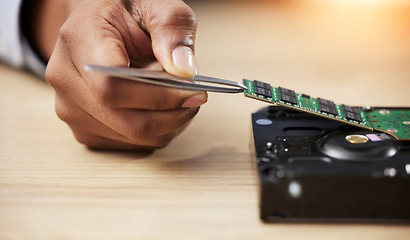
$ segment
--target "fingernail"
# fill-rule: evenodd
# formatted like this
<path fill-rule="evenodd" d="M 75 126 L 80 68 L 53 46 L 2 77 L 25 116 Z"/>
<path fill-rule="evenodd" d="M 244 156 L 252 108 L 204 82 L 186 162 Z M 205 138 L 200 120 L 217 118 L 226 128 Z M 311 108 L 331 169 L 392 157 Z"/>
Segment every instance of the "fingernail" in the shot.
<path fill-rule="evenodd" d="M 197 107 L 202 105 L 207 102 L 207 95 L 204 93 L 199 93 L 201 94 L 197 94 L 190 97 L 183 102 L 182 107 L 188 108 L 193 107 Z"/>
<path fill-rule="evenodd" d="M 184 73 L 189 76 L 193 76 L 197 74 L 197 67 L 196 63 L 192 49 L 186 46 L 180 46 L 176 48 L 175 48 L 173 52 L 172 53 L 173 62 L 176 68 L 180 71 Z"/>

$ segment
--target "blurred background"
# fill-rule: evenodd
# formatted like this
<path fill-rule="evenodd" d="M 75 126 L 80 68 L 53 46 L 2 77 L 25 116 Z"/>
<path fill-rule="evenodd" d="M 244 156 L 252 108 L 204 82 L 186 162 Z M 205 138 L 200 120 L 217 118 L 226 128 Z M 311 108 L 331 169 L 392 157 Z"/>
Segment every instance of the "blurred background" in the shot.
<path fill-rule="evenodd" d="M 34 81 L 29 75 L 0 66 L 3 70 L 0 83 L 1 123 L 0 134 L 0 239 L 11 239 L 26 236 L 39 239 L 110 239 L 112 233 L 123 239 L 189 239 L 269 239 L 279 235 L 281 240 L 300 238 L 308 240 L 329 239 L 409 239 L 410 229 L 408 225 L 380 224 L 262 224 L 258 217 L 258 179 L 252 147 L 251 113 L 269 104 L 247 98 L 240 94 L 227 94 L 209 93 L 209 102 L 203 106 L 191 125 L 167 147 L 147 156 L 134 153 L 89 151 L 75 141 L 69 128 L 54 113 L 54 95 L 52 89 L 40 81 Z M 386 0 L 242 0 L 186 0 L 198 17 L 196 53 L 200 74 L 240 81 L 244 78 L 256 79 L 317 97 L 326 98 L 340 104 L 386 106 L 410 106 L 410 1 Z"/>
<path fill-rule="evenodd" d="M 258 0 L 241 1 L 227 0 L 212 1 L 187 0 L 187 4 L 192 7 L 198 17 L 198 27 L 196 51 L 200 74 L 222 77 L 238 81 L 243 78 L 256 79 L 291 89 L 317 97 L 327 98 L 339 103 L 355 105 L 410 106 L 410 72 L 410 1 L 388 0 Z"/>

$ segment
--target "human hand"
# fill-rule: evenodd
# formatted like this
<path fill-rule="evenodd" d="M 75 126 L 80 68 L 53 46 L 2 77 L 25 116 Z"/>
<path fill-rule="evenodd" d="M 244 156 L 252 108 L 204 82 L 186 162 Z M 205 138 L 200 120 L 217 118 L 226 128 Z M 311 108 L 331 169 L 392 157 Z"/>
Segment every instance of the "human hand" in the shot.
<path fill-rule="evenodd" d="M 189 122 L 197 113 L 200 106 L 207 101 L 207 92 L 197 92 L 168 88 L 136 82 L 84 71 L 84 64 L 123 67 L 144 67 L 157 60 L 167 72 L 178 76 L 189 77 L 195 75 L 197 68 L 193 53 L 196 29 L 196 19 L 191 9 L 180 0 L 104 0 L 100 1 L 86 0 L 76 7 L 62 27 L 55 47 L 46 70 L 46 79 L 55 90 L 56 96 L 56 111 L 58 116 L 69 125 L 78 141 L 90 147 L 109 149 L 127 149 L 138 150 L 153 149 L 165 146 L 186 127 Z"/>

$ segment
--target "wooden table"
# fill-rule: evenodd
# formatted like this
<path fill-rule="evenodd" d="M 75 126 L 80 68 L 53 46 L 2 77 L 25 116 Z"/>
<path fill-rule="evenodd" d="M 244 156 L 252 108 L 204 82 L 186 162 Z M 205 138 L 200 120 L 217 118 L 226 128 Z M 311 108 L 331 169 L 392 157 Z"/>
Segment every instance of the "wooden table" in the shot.
<path fill-rule="evenodd" d="M 336 224 L 264 224 L 258 219 L 258 182 L 251 150 L 250 114 L 267 104 L 236 95 L 210 94 L 208 102 L 187 130 L 167 147 L 150 155 L 136 153 L 92 151 L 77 143 L 68 127 L 55 116 L 53 90 L 45 83 L 26 73 L 0 66 L 0 239 L 247 239 L 410 239 L 410 227 L 406 225 Z M 331 99 L 338 103 L 359 105 L 410 106 L 410 6 L 386 8 L 346 5 L 342 7 L 301 5 L 290 4 L 285 1 L 269 2 L 194 1 L 189 3 L 196 12 L 199 22 L 196 52 L 201 73 L 240 81 L 244 78 L 254 78 L 309 94 Z M 349 21 L 344 21 L 347 15 L 339 13 L 348 9 L 356 9 L 348 14 Z"/>

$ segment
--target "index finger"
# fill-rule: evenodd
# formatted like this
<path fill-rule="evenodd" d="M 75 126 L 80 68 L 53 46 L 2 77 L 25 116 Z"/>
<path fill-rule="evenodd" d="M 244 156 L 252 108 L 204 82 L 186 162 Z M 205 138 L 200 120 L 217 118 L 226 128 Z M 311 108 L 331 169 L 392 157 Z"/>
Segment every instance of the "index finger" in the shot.
<path fill-rule="evenodd" d="M 96 90 L 94 95 L 100 103 L 107 107 L 116 108 L 131 108 L 149 110 L 170 110 L 185 107 L 196 107 L 204 104 L 207 100 L 207 93 L 205 92 L 183 90 L 144 83 L 109 76 L 99 73 L 91 73 L 95 75 L 93 84 Z"/>
<path fill-rule="evenodd" d="M 86 64 L 94 64 L 106 66 L 128 67 L 129 63 L 129 55 L 128 50 L 124 44 L 124 35 L 132 33 L 134 40 L 141 44 L 151 43 L 146 33 L 135 23 L 129 23 L 134 21 L 126 9 L 116 5 L 107 7 L 120 8 L 115 11 L 112 9 L 105 9 L 97 12 L 94 5 L 85 5 L 82 9 L 88 9 L 86 17 L 80 13 L 76 13 L 69 17 L 77 20 L 74 23 L 69 21 L 63 26 L 60 37 L 61 41 L 65 42 L 68 47 L 67 53 L 95 97 L 105 106 L 116 108 L 134 108 L 152 110 L 162 110 L 178 108 L 182 106 L 187 107 L 198 106 L 206 102 L 207 97 L 206 93 L 201 93 L 160 87 L 147 84 L 137 83 L 122 79 L 108 76 L 101 74 L 84 72 L 83 67 Z M 78 23 L 79 19 L 88 17 L 90 15 L 96 15 L 91 21 L 87 21 L 88 26 L 84 30 L 84 26 L 79 27 L 72 25 Z M 100 15 L 104 15 L 104 11 L 114 11 L 117 15 L 110 15 L 113 19 L 101 17 Z M 190 100 L 184 106 L 184 101 L 192 97 L 195 97 Z M 146 48 L 151 49 L 149 44 Z M 119 15 L 118 11 L 123 12 Z M 128 35 L 127 39 L 131 39 Z"/>

